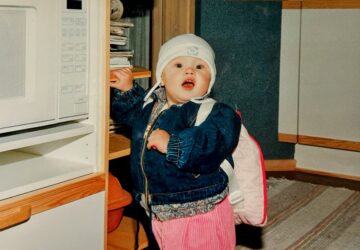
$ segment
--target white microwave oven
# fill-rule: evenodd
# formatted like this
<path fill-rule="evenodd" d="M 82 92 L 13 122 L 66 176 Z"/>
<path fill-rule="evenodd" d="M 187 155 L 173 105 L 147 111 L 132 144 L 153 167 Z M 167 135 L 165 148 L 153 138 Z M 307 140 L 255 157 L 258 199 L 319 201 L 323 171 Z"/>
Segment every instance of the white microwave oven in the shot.
<path fill-rule="evenodd" d="M 88 92 L 89 84 L 89 16 L 88 5 L 90 0 L 0 0 L 0 134 L 73 120 L 79 120 L 87 118 L 88 114 L 89 96 Z"/>

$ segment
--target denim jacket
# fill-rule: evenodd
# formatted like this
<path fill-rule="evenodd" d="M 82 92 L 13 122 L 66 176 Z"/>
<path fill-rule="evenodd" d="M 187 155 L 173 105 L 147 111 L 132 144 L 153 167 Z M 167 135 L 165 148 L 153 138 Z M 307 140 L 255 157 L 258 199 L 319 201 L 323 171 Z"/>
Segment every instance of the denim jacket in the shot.
<path fill-rule="evenodd" d="M 201 200 L 222 193 L 227 188 L 228 180 L 227 176 L 220 167 L 221 162 L 226 158 L 231 158 L 231 153 L 237 144 L 239 136 L 241 123 L 240 118 L 231 107 L 221 103 L 216 103 L 206 120 L 199 126 L 194 126 L 195 121 L 200 104 L 191 102 L 180 105 L 174 105 L 163 111 L 157 116 L 152 124 L 148 124 L 153 107 L 159 100 L 155 94 L 151 95 L 154 101 L 144 106 L 145 91 L 135 83 L 133 88 L 127 92 L 115 91 L 111 104 L 112 118 L 117 122 L 131 127 L 132 132 L 131 141 L 131 172 L 133 180 L 135 200 L 140 201 L 144 195 L 147 205 L 153 206 L 167 204 L 179 204 Z M 148 135 L 157 128 L 163 129 L 171 135 L 168 145 L 167 154 L 163 154 L 156 150 L 148 150 L 146 147 Z"/>

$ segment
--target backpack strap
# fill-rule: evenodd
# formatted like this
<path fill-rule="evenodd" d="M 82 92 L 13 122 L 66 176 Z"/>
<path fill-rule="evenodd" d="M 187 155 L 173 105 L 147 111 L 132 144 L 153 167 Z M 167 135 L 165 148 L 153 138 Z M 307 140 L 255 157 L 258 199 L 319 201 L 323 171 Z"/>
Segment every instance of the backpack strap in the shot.
<path fill-rule="evenodd" d="M 204 102 L 201 103 L 198 111 L 196 119 L 195 126 L 199 126 L 202 122 L 204 122 L 210 113 L 213 107 L 216 102 L 215 100 L 211 98 L 207 98 Z"/>
<path fill-rule="evenodd" d="M 233 167 L 229 162 L 225 159 L 220 166 L 222 169 L 227 175 L 229 179 L 229 200 L 232 205 L 237 207 L 238 209 L 242 209 L 243 205 L 243 199 L 244 201 L 243 195 L 238 184 Z M 204 122 L 210 113 L 213 107 L 216 102 L 213 98 L 209 98 L 205 100 L 207 101 L 201 103 L 197 115 L 195 126 L 199 126 L 202 122 Z"/>

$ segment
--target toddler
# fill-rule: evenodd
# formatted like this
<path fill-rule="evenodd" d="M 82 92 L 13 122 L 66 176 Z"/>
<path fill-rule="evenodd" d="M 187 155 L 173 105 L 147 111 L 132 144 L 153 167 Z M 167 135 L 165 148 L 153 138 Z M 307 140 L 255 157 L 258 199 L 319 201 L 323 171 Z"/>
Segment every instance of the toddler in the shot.
<path fill-rule="evenodd" d="M 172 38 L 161 47 L 156 70 L 156 83 L 147 93 L 133 81 L 131 70 L 127 68 L 114 71 L 117 80 L 109 84 L 116 90 L 112 102 L 112 118 L 117 122 L 129 126 L 132 132 L 131 143 L 131 170 L 134 188 L 133 192 L 134 198 L 147 212 L 151 220 L 153 233 L 161 249 L 175 250 L 194 249 L 198 250 L 207 249 L 231 250 L 235 248 L 235 229 L 232 208 L 227 198 L 228 192 L 228 176 L 219 166 L 225 158 L 231 158 L 231 154 L 238 141 L 241 123 L 240 118 L 231 107 L 217 102 L 205 121 L 200 126 L 194 126 L 195 121 L 200 104 L 206 101 L 215 81 L 216 73 L 213 50 L 205 40 L 193 34 L 184 34 Z"/>

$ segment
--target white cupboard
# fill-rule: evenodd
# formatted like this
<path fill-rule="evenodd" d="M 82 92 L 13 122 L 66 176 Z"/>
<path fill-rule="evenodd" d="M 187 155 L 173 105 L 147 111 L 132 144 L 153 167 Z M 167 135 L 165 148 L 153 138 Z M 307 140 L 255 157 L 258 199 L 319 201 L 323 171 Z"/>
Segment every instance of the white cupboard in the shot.
<path fill-rule="evenodd" d="M 92 250 L 96 250 L 103 249 L 104 235 L 103 231 L 104 229 L 104 204 L 105 193 L 101 192 L 87 197 L 32 216 L 27 222 L 12 227 L 0 233 L 0 249 L 5 250 L 27 250 L 31 249 L 42 250 L 77 250 L 81 249 Z"/>
<path fill-rule="evenodd" d="M 360 9 L 303 9 L 301 16 L 301 39 L 299 75 L 299 129 L 298 134 L 331 139 L 358 142 L 360 142 L 360 30 Z"/>
<path fill-rule="evenodd" d="M 108 79 L 109 45 L 109 21 L 110 1 L 87 1 L 89 10 L 88 55 L 88 82 L 87 89 L 89 97 L 89 113 L 87 119 L 12 133 L 0 134 L 0 249 L 5 250 L 38 249 L 65 249 L 104 249 L 106 242 L 106 183 L 108 160 L 107 119 L 108 88 L 106 83 Z"/>
<path fill-rule="evenodd" d="M 283 4 L 282 21 L 279 107 L 279 141 L 296 143 L 295 158 L 299 167 L 351 176 L 360 177 L 360 35 L 360 1 L 352 1 L 352 5 L 339 1 L 285 1 Z"/>

